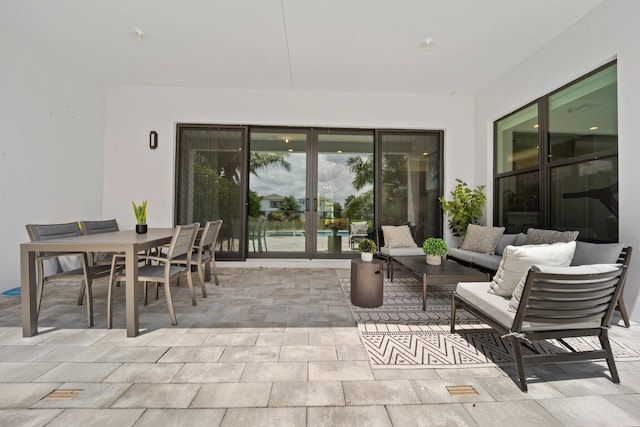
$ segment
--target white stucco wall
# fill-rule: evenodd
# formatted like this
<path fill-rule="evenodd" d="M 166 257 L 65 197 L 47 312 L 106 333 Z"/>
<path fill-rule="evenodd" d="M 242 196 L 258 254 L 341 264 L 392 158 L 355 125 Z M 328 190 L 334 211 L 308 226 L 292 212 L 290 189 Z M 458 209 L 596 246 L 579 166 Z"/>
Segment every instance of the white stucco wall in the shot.
<path fill-rule="evenodd" d="M 0 25 L 0 115 L 0 236 L 0 291 L 19 286 L 19 243 L 29 241 L 25 227 L 26 223 L 53 223 L 98 218 L 102 216 L 103 155 L 105 104 L 105 89 L 62 61 L 5 27 Z"/>
<path fill-rule="evenodd" d="M 487 183 L 488 195 L 492 196 L 492 122 L 510 112 L 614 59 L 618 58 L 618 92 L 620 240 L 640 249 L 640 229 L 638 225 L 638 214 L 640 207 L 637 184 L 640 179 L 640 169 L 637 164 L 640 157 L 640 129 L 637 124 L 640 116 L 640 54 L 637 43 L 640 38 L 640 27 L 637 20 L 640 15 L 640 3 L 636 0 L 608 0 L 588 15 L 514 69 L 510 71 L 476 97 L 475 104 L 475 139 L 477 144 L 474 179 L 478 183 Z M 640 270 L 635 253 L 625 291 L 625 301 L 633 319 L 640 322 Z"/>
<path fill-rule="evenodd" d="M 309 93 L 175 88 L 125 87 L 108 88 L 106 124 L 104 217 L 117 217 L 124 229 L 134 225 L 130 200 L 148 200 L 148 223 L 155 226 L 171 226 L 173 222 L 175 143 L 176 123 L 196 123 L 376 128 L 445 129 L 445 191 L 452 189 L 457 177 L 472 181 L 473 155 L 473 101 L 472 97 L 337 93 Z M 159 148 L 153 151 L 148 148 L 149 133 L 152 129 L 159 133 Z"/>

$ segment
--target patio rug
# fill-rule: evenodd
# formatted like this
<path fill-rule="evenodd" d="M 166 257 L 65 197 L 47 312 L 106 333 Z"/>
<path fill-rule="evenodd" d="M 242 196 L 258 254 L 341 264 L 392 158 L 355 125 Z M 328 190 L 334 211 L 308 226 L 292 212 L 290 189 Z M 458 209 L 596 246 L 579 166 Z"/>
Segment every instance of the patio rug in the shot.
<path fill-rule="evenodd" d="M 449 330 L 451 295 L 456 285 L 430 285 L 427 290 L 426 312 L 422 310 L 421 282 L 399 269 L 395 272 L 393 283 L 385 278 L 384 285 L 383 306 L 376 308 L 360 308 L 350 303 L 350 270 L 337 270 L 337 276 L 358 327 L 373 368 L 440 368 L 487 367 L 514 363 L 507 348 L 497 332 L 464 310 L 457 310 L 457 333 L 451 334 Z M 615 360 L 640 360 L 640 351 L 610 338 Z M 601 349 L 597 338 L 586 337 L 565 340 L 577 349 Z M 565 348 L 552 340 L 533 343 L 538 352 L 549 353 L 566 352 Z M 525 348 L 522 353 L 531 352 Z"/>

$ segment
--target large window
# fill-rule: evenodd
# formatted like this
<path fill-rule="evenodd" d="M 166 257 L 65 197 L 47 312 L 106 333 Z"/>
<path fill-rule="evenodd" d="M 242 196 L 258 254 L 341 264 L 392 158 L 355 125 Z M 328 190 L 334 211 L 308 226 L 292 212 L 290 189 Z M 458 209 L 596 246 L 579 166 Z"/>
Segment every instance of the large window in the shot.
<path fill-rule="evenodd" d="M 495 122 L 495 224 L 506 227 L 507 232 L 525 232 L 528 227 L 550 228 L 560 230 L 579 230 L 579 240 L 598 242 L 618 242 L 618 207 L 617 66 L 613 63 L 601 68 L 578 80 Z"/>

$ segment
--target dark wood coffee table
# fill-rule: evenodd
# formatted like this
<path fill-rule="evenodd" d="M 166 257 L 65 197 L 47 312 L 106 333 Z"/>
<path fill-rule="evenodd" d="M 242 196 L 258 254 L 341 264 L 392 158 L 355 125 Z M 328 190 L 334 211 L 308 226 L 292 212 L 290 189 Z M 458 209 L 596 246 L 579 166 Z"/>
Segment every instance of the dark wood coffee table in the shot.
<path fill-rule="evenodd" d="M 422 288 L 423 310 L 426 311 L 426 299 L 427 283 L 436 284 L 449 284 L 461 282 L 484 282 L 489 281 L 489 274 L 477 270 L 452 261 L 442 261 L 441 265 L 428 265 L 425 261 L 425 256 L 401 256 L 392 258 L 401 267 L 419 280 L 422 279 Z"/>

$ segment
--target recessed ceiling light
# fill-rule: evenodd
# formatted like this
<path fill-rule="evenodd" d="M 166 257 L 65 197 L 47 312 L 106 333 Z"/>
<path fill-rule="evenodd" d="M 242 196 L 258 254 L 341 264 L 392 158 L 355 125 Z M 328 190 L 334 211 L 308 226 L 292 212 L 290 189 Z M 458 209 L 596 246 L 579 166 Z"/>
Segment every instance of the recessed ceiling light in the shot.
<path fill-rule="evenodd" d="M 146 35 L 146 33 L 139 28 L 134 28 L 134 34 L 136 38 L 137 41 L 142 41 L 143 39 Z"/>
<path fill-rule="evenodd" d="M 430 153 L 426 152 L 423 152 L 422 155 L 424 156 L 426 156 Z"/>
<path fill-rule="evenodd" d="M 291 152 L 295 151 L 291 148 L 287 150 L 289 151 L 287 152 Z"/>
<path fill-rule="evenodd" d="M 533 127 L 534 129 L 538 129 L 539 125 L 537 124 L 536 123 Z"/>
<path fill-rule="evenodd" d="M 341 150 L 337 150 L 338 155 L 339 154 L 343 153 L 343 151 Z"/>
<path fill-rule="evenodd" d="M 423 47 L 427 53 L 428 52 L 429 52 L 433 46 L 433 39 L 429 38 L 426 38 L 422 43 Z"/>
<path fill-rule="evenodd" d="M 589 128 L 590 131 L 594 131 L 599 129 L 599 127 L 597 126 L 593 126 Z"/>

